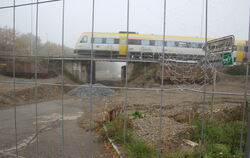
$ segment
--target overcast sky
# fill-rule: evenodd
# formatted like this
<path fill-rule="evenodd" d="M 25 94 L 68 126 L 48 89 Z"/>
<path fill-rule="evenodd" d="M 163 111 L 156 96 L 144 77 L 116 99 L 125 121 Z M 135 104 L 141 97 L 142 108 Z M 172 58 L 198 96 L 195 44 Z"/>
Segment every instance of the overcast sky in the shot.
<path fill-rule="evenodd" d="M 249 7 L 250 5 L 249 0 L 209 0 L 209 5 L 208 36 L 215 38 L 233 34 L 237 39 L 244 40 L 248 39 Z M 167 0 L 166 34 L 170 35 L 189 36 L 200 37 L 202 29 L 202 10 L 203 0 Z M 130 30 L 147 34 L 162 34 L 163 30 L 163 6 L 164 0 L 130 0 Z M 74 47 L 76 40 L 82 32 L 91 32 L 91 22 L 92 0 L 66 0 L 65 15 L 65 43 L 67 46 Z M 95 32 L 118 32 L 122 30 L 126 30 L 126 0 L 96 0 L 95 17 Z M 62 2 L 53 2 L 46 4 L 41 4 L 39 7 L 39 20 L 38 33 L 44 42 L 47 40 L 55 42 L 60 44 L 62 32 L 61 30 L 62 14 Z M 16 27 L 19 32 L 24 33 L 31 32 L 31 6 L 17 8 L 16 13 Z M 11 28 L 13 24 L 12 13 L 12 9 L 4 9 L 0 11 L 0 27 L 7 26 Z M 0 1 L 0 6 L 4 6 L 11 5 L 12 1 L 8 0 Z M 35 33 L 35 14 L 36 8 L 34 5 L 33 10 L 33 33 Z M 19 4 L 30 2 L 33 0 L 16 0 L 18 5 Z M 202 36 L 204 36 L 204 24 L 203 27 L 203 31 Z"/>

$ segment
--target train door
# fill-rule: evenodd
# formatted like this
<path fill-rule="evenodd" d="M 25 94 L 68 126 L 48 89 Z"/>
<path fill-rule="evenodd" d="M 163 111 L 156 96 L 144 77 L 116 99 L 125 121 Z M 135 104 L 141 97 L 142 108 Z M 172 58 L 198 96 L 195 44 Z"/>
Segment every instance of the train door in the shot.
<path fill-rule="evenodd" d="M 127 47 L 126 37 L 125 36 L 121 36 L 119 42 L 119 55 L 126 55 L 126 51 Z"/>
<path fill-rule="evenodd" d="M 245 54 L 244 48 L 246 44 L 240 43 L 241 44 L 237 44 L 236 58 L 236 62 L 243 62 L 243 61 Z"/>

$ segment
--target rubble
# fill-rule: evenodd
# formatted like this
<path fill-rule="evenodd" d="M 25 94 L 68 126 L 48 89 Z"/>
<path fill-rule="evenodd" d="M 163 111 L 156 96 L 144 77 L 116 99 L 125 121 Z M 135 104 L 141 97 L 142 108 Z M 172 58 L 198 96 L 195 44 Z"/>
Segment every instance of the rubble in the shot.
<path fill-rule="evenodd" d="M 115 91 L 101 84 L 92 84 L 92 88 L 91 89 L 90 84 L 85 84 L 80 87 L 78 87 L 68 92 L 69 95 L 72 96 L 83 98 L 91 98 L 89 97 L 95 98 L 99 98 L 108 96 L 112 96 L 115 95 Z"/>

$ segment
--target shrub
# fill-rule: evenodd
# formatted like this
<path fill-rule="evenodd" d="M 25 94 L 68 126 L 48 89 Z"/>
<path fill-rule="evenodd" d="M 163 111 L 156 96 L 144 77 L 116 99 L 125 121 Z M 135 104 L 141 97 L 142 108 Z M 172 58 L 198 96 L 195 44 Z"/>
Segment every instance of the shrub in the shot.
<path fill-rule="evenodd" d="M 150 146 L 143 141 L 134 136 L 133 133 L 131 123 L 129 119 L 127 121 L 126 140 L 125 144 L 123 144 L 124 134 L 124 121 L 125 117 L 122 115 L 121 115 L 111 122 L 106 122 L 106 126 L 108 131 L 108 136 L 114 140 L 119 145 L 125 145 L 126 151 L 128 158 L 154 158 L 156 154 L 156 153 L 155 149 Z"/>
<path fill-rule="evenodd" d="M 132 113 L 132 116 L 135 118 L 143 118 L 144 116 L 145 115 L 141 112 L 137 110 L 136 111 Z"/>
<path fill-rule="evenodd" d="M 240 121 L 231 121 L 227 122 L 219 120 L 215 120 L 211 121 L 209 120 L 205 120 L 205 127 L 204 131 L 205 135 L 205 142 L 206 140 L 204 155 L 205 157 L 210 158 L 216 157 L 221 158 L 219 157 L 224 158 L 237 157 L 241 154 L 239 150 L 240 142 L 241 130 L 242 122 Z M 201 132 L 202 128 L 201 127 L 201 121 L 197 120 L 195 120 L 190 124 L 197 126 L 196 130 L 192 131 L 194 132 L 190 134 L 190 139 L 196 142 L 200 140 Z M 246 135 L 246 128 L 244 128 L 244 135 Z M 243 146 L 245 145 L 244 143 Z"/>

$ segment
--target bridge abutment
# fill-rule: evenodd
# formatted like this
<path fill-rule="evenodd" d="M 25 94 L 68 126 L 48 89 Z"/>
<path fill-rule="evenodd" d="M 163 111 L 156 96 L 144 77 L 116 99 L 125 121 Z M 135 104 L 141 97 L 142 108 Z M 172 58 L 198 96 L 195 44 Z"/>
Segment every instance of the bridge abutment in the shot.
<path fill-rule="evenodd" d="M 81 81 L 85 82 L 86 83 L 90 83 L 91 79 L 91 62 L 89 61 L 65 61 L 64 66 L 64 68 L 76 78 Z M 96 65 L 94 61 L 93 60 L 92 67 L 92 83 L 95 83 L 96 80 L 95 79 Z"/>

